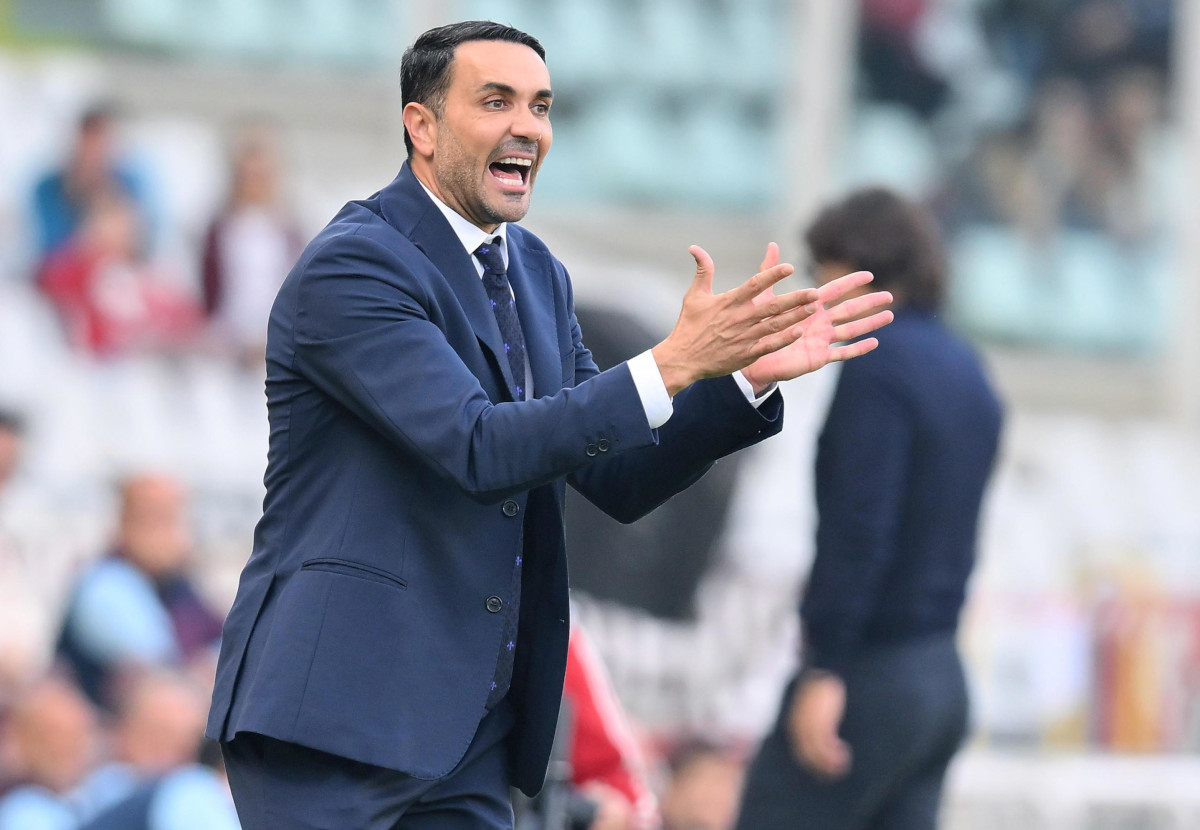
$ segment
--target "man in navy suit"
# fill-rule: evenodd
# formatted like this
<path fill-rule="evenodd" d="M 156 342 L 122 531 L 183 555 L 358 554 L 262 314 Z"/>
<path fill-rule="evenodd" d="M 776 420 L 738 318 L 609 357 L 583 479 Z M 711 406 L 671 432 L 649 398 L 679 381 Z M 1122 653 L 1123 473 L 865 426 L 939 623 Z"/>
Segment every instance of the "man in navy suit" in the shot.
<path fill-rule="evenodd" d="M 430 30 L 405 53 L 401 70 L 408 161 L 392 183 L 369 199 L 348 204 L 310 244 L 280 290 L 269 321 L 267 393 L 270 434 L 264 513 L 225 629 L 208 734 L 222 741 L 243 827 L 255 828 L 512 828 L 509 785 L 534 794 L 542 785 L 562 691 L 569 626 L 561 505 L 566 481 L 619 520 L 633 521 L 697 479 L 715 460 L 780 430 L 783 405 L 772 384 L 871 349 L 873 340 L 838 346 L 889 321 L 886 293 L 836 304 L 870 275 L 851 275 L 835 286 L 774 295 L 771 286 L 793 271 L 787 264 L 767 269 L 729 293 L 712 293 L 712 259 L 696 247 L 697 273 L 674 331 L 656 348 L 600 373 L 580 337 L 567 272 L 540 240 L 515 224 L 527 211 L 533 181 L 551 143 L 549 77 L 539 41 L 505 25 L 474 21 Z"/>

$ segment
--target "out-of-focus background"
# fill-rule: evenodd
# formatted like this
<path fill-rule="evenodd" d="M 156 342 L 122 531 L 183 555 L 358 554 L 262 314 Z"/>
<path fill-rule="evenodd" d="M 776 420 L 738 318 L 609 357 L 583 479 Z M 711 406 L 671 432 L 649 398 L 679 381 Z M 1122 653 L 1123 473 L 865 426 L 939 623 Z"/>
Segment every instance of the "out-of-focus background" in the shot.
<path fill-rule="evenodd" d="M 946 828 L 1200 828 L 1200 199 L 1200 5 L 1187 0 L 345 0 L 1 0 L 0 5 L 0 626 L 0 707 L 7 709 L 0 779 L 14 780 L 40 763 L 70 785 L 106 769 L 176 769 L 188 752 L 149 759 L 128 734 L 158 706 L 179 730 L 195 729 L 185 697 L 204 687 L 211 660 L 203 635 L 230 604 L 261 504 L 267 438 L 261 356 L 269 300 L 303 244 L 345 201 L 369 195 L 393 178 L 404 157 L 397 74 L 402 49 L 426 27 L 481 16 L 524 27 L 544 42 L 555 90 L 555 141 L 525 225 L 542 236 L 573 273 L 585 332 L 599 358 L 615 362 L 666 335 L 692 270 L 686 247 L 699 242 L 713 254 L 723 288 L 751 274 L 772 238 L 804 272 L 799 230 L 823 202 L 861 184 L 885 184 L 931 207 L 945 232 L 952 260 L 950 322 L 980 348 L 1009 408 L 1000 466 L 990 490 L 962 637 L 972 676 L 974 738 L 951 771 L 944 814 Z M 786 432 L 727 465 L 658 521 L 615 531 L 577 502 L 569 511 L 575 605 L 653 759 L 701 741 L 731 760 L 704 789 L 737 786 L 739 766 L 767 726 L 798 655 L 796 604 L 813 551 L 813 448 L 837 369 L 787 385 Z M 40 679 L 56 653 L 116 653 L 176 667 L 107 699 Z M 174 556 L 190 573 L 162 603 L 137 611 L 146 576 Z M 116 546 L 143 551 L 133 572 L 111 555 Z M 131 611 L 120 620 L 102 611 L 105 596 Z M 33 758 L 58 733 L 56 758 Z"/>

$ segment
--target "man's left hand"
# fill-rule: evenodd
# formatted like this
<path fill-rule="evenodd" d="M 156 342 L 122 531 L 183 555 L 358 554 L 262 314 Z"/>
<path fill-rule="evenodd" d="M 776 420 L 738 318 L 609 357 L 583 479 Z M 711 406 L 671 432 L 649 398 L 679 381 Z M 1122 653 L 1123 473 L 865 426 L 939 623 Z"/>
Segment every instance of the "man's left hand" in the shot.
<path fill-rule="evenodd" d="M 889 292 L 881 291 L 851 297 L 874 278 L 869 272 L 860 271 L 843 276 L 820 287 L 817 308 L 814 314 L 793 326 L 789 331 L 802 333 L 800 337 L 788 346 L 759 358 L 741 371 L 756 393 L 761 394 L 773 383 L 792 379 L 817 370 L 831 362 L 848 360 L 873 350 L 879 344 L 875 338 L 857 339 L 893 321 L 893 312 L 884 309 L 893 299 Z M 779 247 L 770 242 L 760 270 L 771 268 L 779 262 Z M 774 295 L 770 287 L 755 299 L 756 303 L 767 302 Z"/>
<path fill-rule="evenodd" d="M 798 762 L 822 778 L 833 779 L 841 777 L 849 771 L 851 763 L 851 748 L 840 738 L 838 732 L 845 712 L 846 692 L 844 681 L 836 675 L 825 673 L 813 673 L 798 684 L 790 705 L 788 731 L 793 754 Z"/>

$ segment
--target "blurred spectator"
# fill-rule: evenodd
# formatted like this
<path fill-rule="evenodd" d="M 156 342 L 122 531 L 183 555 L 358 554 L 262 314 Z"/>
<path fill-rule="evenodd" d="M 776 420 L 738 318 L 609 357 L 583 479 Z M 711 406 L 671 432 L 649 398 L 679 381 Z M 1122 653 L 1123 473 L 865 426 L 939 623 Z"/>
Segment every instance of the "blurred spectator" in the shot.
<path fill-rule="evenodd" d="M 701 742 L 686 744 L 674 752 L 669 759 L 671 774 L 661 798 L 663 830 L 732 830 L 737 816 L 737 807 L 744 780 L 745 766 L 740 753 L 731 749 Z M 806 827 L 810 825 L 796 823 L 788 827 Z"/>
<path fill-rule="evenodd" d="M 162 275 L 142 255 L 140 244 L 140 219 L 133 203 L 117 189 L 110 188 L 94 192 L 78 229 L 46 258 L 38 274 L 38 285 L 55 307 L 64 325 L 68 339 L 75 348 L 103 356 L 139 350 L 151 350 L 185 346 L 195 333 L 199 315 L 194 303 Z"/>
<path fill-rule="evenodd" d="M 0 800 L 0 830 L 74 830 L 80 814 L 79 791 L 97 759 L 98 737 L 96 717 L 89 703 L 72 685 L 58 678 L 48 677 L 34 685 L 18 698 L 12 707 L 6 734 L 6 756 L 14 769 L 17 785 Z"/>
<path fill-rule="evenodd" d="M 241 830 L 226 780 L 219 746 L 216 742 L 206 741 L 202 744 L 199 760 L 144 783 L 122 800 L 83 825 L 79 830 Z"/>
<path fill-rule="evenodd" d="M 75 235 L 95 200 L 104 194 L 115 191 L 130 201 L 139 217 L 138 225 L 139 235 L 134 242 L 139 250 L 144 249 L 146 239 L 141 234 L 148 231 L 152 216 L 144 184 L 130 166 L 118 160 L 114 145 L 114 130 L 115 112 L 111 106 L 100 105 L 87 110 L 80 119 L 75 145 L 62 169 L 48 174 L 39 181 L 34 190 L 34 213 L 39 232 L 39 260 L 53 253 Z"/>
<path fill-rule="evenodd" d="M 211 657 L 211 650 L 221 634 L 221 621 L 196 591 L 186 571 L 190 549 L 183 489 L 175 480 L 159 475 L 140 475 L 125 482 L 122 488 L 119 527 L 113 551 L 80 576 L 70 597 L 58 643 L 58 655 L 72 668 L 83 689 L 95 701 L 103 705 L 112 703 L 113 683 L 124 668 L 170 664 Z"/>
<path fill-rule="evenodd" d="M 116 721 L 112 737 L 112 758 L 91 775 L 76 795 L 81 816 L 88 820 L 104 814 L 118 804 L 164 780 L 169 774 L 194 764 L 200 750 L 207 707 L 207 694 L 197 684 L 185 676 L 162 670 L 143 670 L 127 675 L 116 696 Z"/>
<path fill-rule="evenodd" d="M 948 92 L 946 83 L 926 66 L 915 43 L 915 33 L 930 4 L 927 0 L 862 0 L 861 19 L 859 30 L 860 65 L 863 78 L 873 99 L 903 104 L 922 117 L 930 117 L 942 104 Z"/>
<path fill-rule="evenodd" d="M 2 498 L 6 487 L 15 474 L 20 456 L 23 439 L 24 426 L 22 419 L 14 412 L 0 409 L 0 498 Z"/>
<path fill-rule="evenodd" d="M 572 625 L 564 687 L 564 705 L 571 709 L 570 759 L 573 783 L 599 807 L 590 830 L 649 830 L 657 825 L 657 811 L 654 797 L 647 782 L 645 764 L 628 720 L 612 687 L 606 670 L 582 629 Z"/>
<path fill-rule="evenodd" d="M 267 322 L 278 288 L 300 254 L 305 242 L 283 200 L 279 156 L 275 134 L 263 124 L 244 129 L 235 142 L 231 160 L 231 190 L 228 202 L 207 231 L 203 259 L 204 310 L 217 330 L 217 336 L 235 350 L 248 365 L 259 365 L 264 360 Z"/>
<path fill-rule="evenodd" d="M 22 577 L 26 564 L 21 545 L 13 538 L 10 523 L 12 506 L 8 491 L 17 473 L 24 444 L 24 421 L 14 412 L 0 409 L 0 709 L 8 702 L 15 690 L 28 680 L 33 670 L 33 650 L 26 628 L 20 624 L 20 618 L 30 600 Z"/>
<path fill-rule="evenodd" d="M 938 320 L 947 266 L 930 217 L 886 189 L 861 190 L 822 212 L 806 236 L 820 284 L 854 270 L 871 270 L 877 286 L 895 296 L 896 321 L 879 335 L 879 349 L 843 366 L 818 447 L 815 482 L 818 514 L 816 553 L 801 609 L 805 651 L 802 669 L 784 694 L 779 716 L 750 771 L 739 827 L 745 830 L 885 827 L 926 830 L 936 827 L 943 777 L 967 730 L 967 691 L 955 635 L 974 560 L 979 510 L 998 446 L 1002 409 L 974 353 Z"/>

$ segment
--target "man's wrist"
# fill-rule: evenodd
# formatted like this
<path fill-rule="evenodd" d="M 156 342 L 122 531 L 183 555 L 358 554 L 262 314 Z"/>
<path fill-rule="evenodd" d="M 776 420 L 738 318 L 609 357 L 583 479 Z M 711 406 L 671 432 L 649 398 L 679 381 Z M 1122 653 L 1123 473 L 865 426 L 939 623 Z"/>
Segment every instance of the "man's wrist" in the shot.
<path fill-rule="evenodd" d="M 697 380 L 682 362 L 677 359 L 665 340 L 650 350 L 669 396 L 673 398 Z"/>
<path fill-rule="evenodd" d="M 744 370 L 734 372 L 732 376 L 749 403 L 757 409 L 777 388 L 777 384 L 771 383 L 760 389 L 746 376 Z"/>

